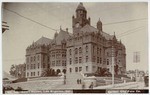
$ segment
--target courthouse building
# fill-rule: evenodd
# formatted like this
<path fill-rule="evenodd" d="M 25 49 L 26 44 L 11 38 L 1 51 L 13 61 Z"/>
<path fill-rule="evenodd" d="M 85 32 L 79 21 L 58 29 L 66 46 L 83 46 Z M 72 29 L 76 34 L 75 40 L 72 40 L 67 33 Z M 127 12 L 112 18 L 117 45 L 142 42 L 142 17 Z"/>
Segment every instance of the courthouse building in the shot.
<path fill-rule="evenodd" d="M 118 41 L 114 32 L 114 35 L 110 35 L 104 32 L 102 23 L 99 18 L 97 23 L 97 27 L 93 27 L 91 24 L 91 17 L 87 18 L 87 11 L 83 5 L 84 4 L 80 3 L 77 8 L 75 12 L 76 12 L 76 16 L 72 16 L 72 29 L 73 27 L 72 33 L 68 32 L 68 29 L 64 30 L 60 29 L 59 33 L 56 32 L 53 39 L 42 37 L 37 41 L 32 43 L 26 50 L 26 77 L 40 77 L 42 73 L 45 69 L 50 68 L 54 69 L 55 71 L 60 70 L 61 73 L 64 69 L 65 70 L 67 71 L 66 75 L 68 79 L 70 78 L 75 79 L 80 74 L 91 73 L 95 73 L 103 68 L 105 68 L 110 72 L 112 72 L 112 64 L 114 61 L 114 66 L 118 65 L 118 74 L 124 74 L 126 70 L 126 51 L 125 46 L 120 42 L 122 41 Z"/>

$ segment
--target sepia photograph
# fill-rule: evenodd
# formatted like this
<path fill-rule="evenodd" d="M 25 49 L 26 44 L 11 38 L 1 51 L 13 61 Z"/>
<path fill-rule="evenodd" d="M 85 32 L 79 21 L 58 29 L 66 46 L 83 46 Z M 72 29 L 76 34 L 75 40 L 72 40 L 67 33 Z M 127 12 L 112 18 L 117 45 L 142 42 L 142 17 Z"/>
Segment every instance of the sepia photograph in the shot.
<path fill-rule="evenodd" d="M 144 93 L 149 94 L 149 80 L 148 47 L 148 2 L 2 2 L 1 6 L 2 30 L 2 94 L 32 94 L 61 93 Z"/>

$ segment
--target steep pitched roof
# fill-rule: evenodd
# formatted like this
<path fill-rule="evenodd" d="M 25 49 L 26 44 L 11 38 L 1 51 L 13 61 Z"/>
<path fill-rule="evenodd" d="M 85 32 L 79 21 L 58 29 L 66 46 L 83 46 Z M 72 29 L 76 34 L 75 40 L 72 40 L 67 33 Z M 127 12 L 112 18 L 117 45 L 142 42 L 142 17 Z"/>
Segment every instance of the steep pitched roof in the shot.
<path fill-rule="evenodd" d="M 82 27 L 80 31 L 87 32 L 98 32 L 98 29 L 94 28 L 95 27 L 88 25 L 90 24 L 86 24 L 83 28 Z"/>
<path fill-rule="evenodd" d="M 68 32 L 61 30 L 60 31 L 57 36 L 57 37 L 53 39 L 53 43 L 54 41 L 57 45 L 61 45 L 61 43 L 63 40 L 67 40 L 67 39 L 70 35 Z"/>
<path fill-rule="evenodd" d="M 113 39 L 113 35 L 110 35 L 104 32 L 101 32 L 101 33 L 107 40 L 112 39 Z"/>
<path fill-rule="evenodd" d="M 79 3 L 78 7 L 77 7 L 76 11 L 79 10 L 85 10 L 86 12 L 85 6 L 84 8 L 83 3 Z"/>
<path fill-rule="evenodd" d="M 47 45 L 51 43 L 52 40 L 48 38 L 42 36 L 42 37 L 34 43 L 42 45 L 44 44 Z"/>
<path fill-rule="evenodd" d="M 86 24 L 83 28 L 80 29 L 80 31 L 87 32 L 93 32 L 97 33 L 98 31 L 98 29 L 94 27 L 89 25 L 90 24 Z M 113 39 L 113 35 L 110 35 L 102 31 L 101 30 L 101 35 L 103 35 L 107 40 L 112 39 Z"/>

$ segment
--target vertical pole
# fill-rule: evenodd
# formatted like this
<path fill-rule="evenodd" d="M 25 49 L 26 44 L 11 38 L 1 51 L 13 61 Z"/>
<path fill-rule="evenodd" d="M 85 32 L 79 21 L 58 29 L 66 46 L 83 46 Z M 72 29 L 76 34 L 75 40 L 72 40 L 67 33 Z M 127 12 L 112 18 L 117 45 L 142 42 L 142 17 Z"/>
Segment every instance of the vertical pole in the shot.
<path fill-rule="evenodd" d="M 112 86 L 114 86 L 114 65 L 115 61 L 114 50 L 114 46 L 112 46 L 112 52 L 111 50 L 112 54 Z"/>

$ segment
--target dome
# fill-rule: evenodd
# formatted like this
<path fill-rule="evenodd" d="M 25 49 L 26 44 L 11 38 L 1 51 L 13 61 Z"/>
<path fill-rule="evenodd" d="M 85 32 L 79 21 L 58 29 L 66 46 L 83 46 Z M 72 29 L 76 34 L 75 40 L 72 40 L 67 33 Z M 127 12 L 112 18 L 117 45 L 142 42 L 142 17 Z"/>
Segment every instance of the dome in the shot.
<path fill-rule="evenodd" d="M 77 8 L 76 11 L 79 10 L 85 10 L 86 12 L 85 6 L 84 8 L 83 3 L 80 3 Z"/>

